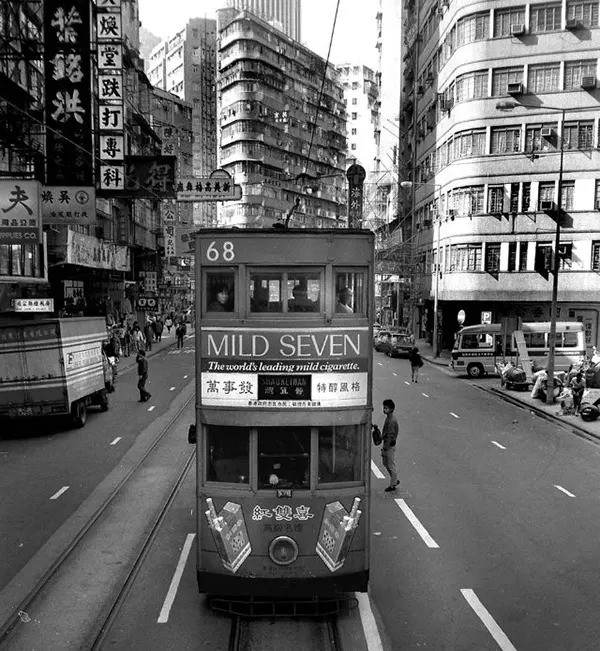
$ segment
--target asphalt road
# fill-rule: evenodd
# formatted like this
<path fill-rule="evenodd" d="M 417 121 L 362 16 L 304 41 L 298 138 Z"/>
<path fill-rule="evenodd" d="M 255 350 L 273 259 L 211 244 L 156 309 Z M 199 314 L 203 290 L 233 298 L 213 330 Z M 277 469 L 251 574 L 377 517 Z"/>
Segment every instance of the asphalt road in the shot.
<path fill-rule="evenodd" d="M 372 499 L 372 597 L 394 649 L 477 649 L 588 650 L 600 648 L 600 623 L 597 614 L 600 603 L 597 564 L 600 524 L 597 514 L 600 498 L 600 448 L 529 412 L 509 405 L 473 386 L 471 381 L 454 377 L 445 369 L 426 364 L 417 384 L 410 383 L 408 362 L 375 353 L 375 398 L 378 409 L 386 396 L 395 399 L 401 430 L 397 454 L 401 485 L 395 496 L 383 492 L 387 480 L 374 479 Z M 379 471 L 384 471 L 376 450 L 372 454 Z"/>
<path fill-rule="evenodd" d="M 0 438 L 0 570 L 0 590 L 17 574 L 55 531 L 67 520 L 120 461 L 142 431 L 166 413 L 172 400 L 194 377 L 193 339 L 186 339 L 184 349 L 166 348 L 150 358 L 148 389 L 153 396 L 148 403 L 138 403 L 137 376 L 134 366 L 119 374 L 115 393 L 111 394 L 109 412 L 102 413 L 96 407 L 89 410 L 87 423 L 83 429 L 72 429 L 63 421 L 26 424 L 20 423 L 2 431 Z"/>

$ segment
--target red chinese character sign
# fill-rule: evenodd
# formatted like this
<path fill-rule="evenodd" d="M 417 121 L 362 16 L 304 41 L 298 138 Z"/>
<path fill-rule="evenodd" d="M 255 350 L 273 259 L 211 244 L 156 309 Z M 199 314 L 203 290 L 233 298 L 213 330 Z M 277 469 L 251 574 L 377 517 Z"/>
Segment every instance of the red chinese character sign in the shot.
<path fill-rule="evenodd" d="M 91 90 L 90 43 L 90 0 L 46 0 L 44 4 L 45 96 L 45 117 L 48 160 L 47 185 L 93 185 Z"/>
<path fill-rule="evenodd" d="M 353 164 L 348 169 L 346 173 L 349 185 L 348 190 L 348 228 L 360 228 L 362 223 L 363 215 L 363 186 L 366 175 L 364 168 L 357 164 Z"/>
<path fill-rule="evenodd" d="M 0 184 L 0 244 L 24 244 L 29 243 L 36 244 L 41 241 L 40 214 L 40 185 L 38 181 L 15 179 L 1 179 Z"/>

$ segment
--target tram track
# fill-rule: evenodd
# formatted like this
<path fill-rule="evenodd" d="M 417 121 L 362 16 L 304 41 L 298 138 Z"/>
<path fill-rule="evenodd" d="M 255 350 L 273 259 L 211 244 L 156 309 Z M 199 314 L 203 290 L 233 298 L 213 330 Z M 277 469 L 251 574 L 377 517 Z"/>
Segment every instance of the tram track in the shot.
<path fill-rule="evenodd" d="M 324 618 L 299 618 L 295 619 L 287 618 L 251 619 L 233 616 L 228 651 L 279 651 L 293 640 L 294 648 L 298 651 L 343 651 L 338 628 L 338 622 L 335 616 Z"/>
<path fill-rule="evenodd" d="M 193 394 L 183 401 L 169 417 L 153 439 L 134 461 L 124 468 L 122 464 L 116 469 L 120 474 L 108 494 L 102 497 L 100 502 L 57 555 L 51 559 L 41 577 L 32 586 L 28 586 L 27 593 L 12 606 L 10 614 L 0 620 L 0 646 L 8 639 L 18 623 L 28 621 L 27 612 L 32 610 L 33 605 L 58 572 L 65 567 L 78 548 L 82 545 L 90 531 L 117 500 L 127 485 L 143 467 L 150 457 L 161 445 L 173 430 L 175 425 L 196 398 Z M 101 625 L 100 633 L 93 637 L 96 641 L 114 616 L 127 594 L 148 550 L 152 543 L 169 508 L 177 494 L 195 457 L 195 447 L 187 456 L 177 478 L 168 491 L 166 500 L 159 508 L 157 517 L 146 538 L 141 542 L 139 552 L 107 617 Z"/>

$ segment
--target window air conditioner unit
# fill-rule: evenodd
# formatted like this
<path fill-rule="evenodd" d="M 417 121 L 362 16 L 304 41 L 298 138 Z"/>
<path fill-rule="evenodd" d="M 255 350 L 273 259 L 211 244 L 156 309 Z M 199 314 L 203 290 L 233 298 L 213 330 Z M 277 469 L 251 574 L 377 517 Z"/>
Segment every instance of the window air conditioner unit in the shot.
<path fill-rule="evenodd" d="M 511 95 L 516 95 L 523 94 L 523 84 L 519 82 L 514 82 L 512 83 L 508 83 L 507 86 L 507 93 Z"/>
<path fill-rule="evenodd" d="M 546 200 L 541 200 L 540 203 L 540 210 L 544 212 L 549 212 L 554 210 L 555 206 L 554 201 Z"/>
<path fill-rule="evenodd" d="M 541 129 L 541 137 L 545 138 L 549 138 L 553 136 L 554 132 L 553 128 L 549 127 L 544 127 L 542 128 Z"/>
<path fill-rule="evenodd" d="M 581 88 L 588 89 L 592 89 L 596 87 L 596 78 L 593 76 L 584 76 L 581 80 Z"/>
<path fill-rule="evenodd" d="M 576 30 L 581 29 L 582 25 L 580 21 L 574 18 L 568 18 L 566 22 L 566 29 L 569 30 Z"/>
<path fill-rule="evenodd" d="M 512 24 L 510 28 L 511 34 L 511 35 L 516 36 L 521 36 L 525 34 L 525 25 L 523 24 Z"/>

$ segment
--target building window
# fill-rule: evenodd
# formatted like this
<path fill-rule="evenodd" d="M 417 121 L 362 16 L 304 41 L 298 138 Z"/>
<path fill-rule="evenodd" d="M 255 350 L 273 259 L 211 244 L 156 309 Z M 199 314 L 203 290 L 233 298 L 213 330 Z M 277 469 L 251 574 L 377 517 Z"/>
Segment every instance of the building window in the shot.
<path fill-rule="evenodd" d="M 531 182 L 524 182 L 522 185 L 522 212 L 531 212 Z"/>
<path fill-rule="evenodd" d="M 352 82 L 352 86 L 351 86 L 353 90 L 357 90 L 359 86 L 358 82 Z"/>
<path fill-rule="evenodd" d="M 553 63 L 534 65 L 529 66 L 528 75 L 528 91 L 535 93 L 555 91 L 560 89 L 560 62 Z"/>
<path fill-rule="evenodd" d="M 539 193 L 538 210 L 541 210 L 541 203 L 548 201 L 554 202 L 555 190 L 555 182 L 539 182 Z"/>
<path fill-rule="evenodd" d="M 528 246 L 528 242 L 521 241 L 519 245 L 519 264 L 518 269 L 521 271 L 526 271 L 527 269 Z"/>
<path fill-rule="evenodd" d="M 596 180 L 595 185 L 595 195 L 594 208 L 597 209 L 600 205 L 600 180 Z"/>
<path fill-rule="evenodd" d="M 351 135 L 355 135 L 357 134 L 357 130 L 356 128 L 352 128 L 351 131 Z"/>
<path fill-rule="evenodd" d="M 509 68 L 500 68 L 492 70 L 492 96 L 503 96 L 507 94 L 509 83 L 523 83 L 523 67 L 511 67 Z"/>
<path fill-rule="evenodd" d="M 559 270 L 566 270 L 571 269 L 572 265 L 572 243 L 563 243 L 565 242 L 559 244 Z"/>
<path fill-rule="evenodd" d="M 542 129 L 552 129 L 554 135 L 557 131 L 557 124 L 555 123 L 551 124 L 545 123 L 542 125 L 526 125 L 525 146 L 525 153 L 531 153 L 539 151 L 547 151 L 556 149 L 555 142 L 556 144 L 555 135 L 549 137 L 542 137 Z"/>
<path fill-rule="evenodd" d="M 491 214 L 499 214 L 503 212 L 504 194 L 504 186 L 497 186 L 493 187 L 488 187 L 488 212 Z"/>
<path fill-rule="evenodd" d="M 351 145 L 351 150 L 354 151 L 356 150 L 356 145 L 357 144 L 353 143 Z"/>
<path fill-rule="evenodd" d="M 592 254 L 591 267 L 593 271 L 600 271 L 600 241 L 592 242 Z"/>
<path fill-rule="evenodd" d="M 481 271 L 482 244 L 466 244 L 464 245 L 453 245 L 451 249 L 451 262 L 450 271 Z"/>
<path fill-rule="evenodd" d="M 543 243 L 539 242 L 536 245 L 534 270 L 541 273 L 546 273 L 552 269 L 552 257 L 553 251 L 551 243 Z"/>
<path fill-rule="evenodd" d="M 483 186 L 466 186 L 468 187 L 456 188 L 450 193 L 449 202 L 450 215 L 466 215 L 479 214 L 483 213 L 484 194 L 484 190 Z"/>
<path fill-rule="evenodd" d="M 593 121 L 587 121 L 569 122 L 564 124 L 563 129 L 564 149 L 593 149 Z"/>
<path fill-rule="evenodd" d="M 567 19 L 574 19 L 578 20 L 586 27 L 598 27 L 598 4 L 597 0 L 567 0 Z"/>
<path fill-rule="evenodd" d="M 574 179 L 571 181 L 563 181 L 561 185 L 562 190 L 561 195 L 561 206 L 563 210 L 572 210 L 573 206 L 575 183 Z"/>
<path fill-rule="evenodd" d="M 484 13 L 475 14 L 462 18 L 457 22 L 456 29 L 456 47 L 466 44 L 486 39 L 489 35 L 489 12 L 482 12 Z"/>
<path fill-rule="evenodd" d="M 480 98 L 487 97 L 488 91 L 488 70 L 482 70 L 461 75 L 456 79 L 455 90 L 455 101 L 460 102 Z"/>
<path fill-rule="evenodd" d="M 455 134 L 452 141 L 451 158 L 453 160 L 485 154 L 485 131 L 466 131 Z"/>
<path fill-rule="evenodd" d="M 485 266 L 484 270 L 488 272 L 495 273 L 500 272 L 500 250 L 501 246 L 500 243 L 487 243 L 486 245 Z"/>
<path fill-rule="evenodd" d="M 357 105 L 358 101 L 356 97 L 353 97 L 351 101 L 352 105 Z"/>
<path fill-rule="evenodd" d="M 513 7 L 509 8 L 496 10 L 494 16 L 494 37 L 511 36 L 511 26 L 517 24 L 525 24 L 525 7 Z"/>
<path fill-rule="evenodd" d="M 565 77 L 564 88 L 567 90 L 579 89 L 584 76 L 596 78 L 597 60 L 585 60 L 583 61 L 573 61 L 565 63 Z"/>
<path fill-rule="evenodd" d="M 510 190 L 510 199 L 509 208 L 511 213 L 515 214 L 519 212 L 518 204 L 519 198 L 519 183 L 511 183 Z"/>
<path fill-rule="evenodd" d="M 551 3 L 535 5 L 531 5 L 531 33 L 547 32 L 561 29 L 561 2 Z"/>
<path fill-rule="evenodd" d="M 511 272 L 513 271 L 517 271 L 517 242 L 509 242 L 508 253 L 508 260 L 507 271 Z"/>
<path fill-rule="evenodd" d="M 352 112 L 351 114 L 351 118 L 352 120 L 356 120 L 357 118 L 357 114 L 356 112 Z"/>
<path fill-rule="evenodd" d="M 521 131 L 520 127 L 506 127 L 492 128 L 491 133 L 491 154 L 506 153 L 511 153 L 520 151 L 520 141 Z"/>

